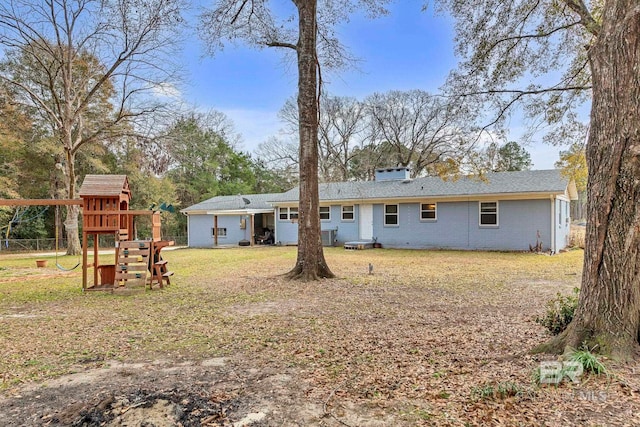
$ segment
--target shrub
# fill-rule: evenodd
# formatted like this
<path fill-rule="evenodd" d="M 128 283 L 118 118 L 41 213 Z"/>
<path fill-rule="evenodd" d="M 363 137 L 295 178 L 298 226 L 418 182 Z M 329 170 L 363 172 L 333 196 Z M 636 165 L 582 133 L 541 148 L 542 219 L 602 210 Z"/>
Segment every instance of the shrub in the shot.
<path fill-rule="evenodd" d="M 558 292 L 557 296 L 546 304 L 546 312 L 544 316 L 536 318 L 536 322 L 547 328 L 552 334 L 556 335 L 563 331 L 573 319 L 574 313 L 578 302 L 579 288 L 574 288 L 573 293 L 572 294 L 564 296 Z"/>
<path fill-rule="evenodd" d="M 585 228 L 577 226 L 571 226 L 569 238 L 568 246 L 572 248 L 580 248 L 584 249 L 585 245 Z"/>

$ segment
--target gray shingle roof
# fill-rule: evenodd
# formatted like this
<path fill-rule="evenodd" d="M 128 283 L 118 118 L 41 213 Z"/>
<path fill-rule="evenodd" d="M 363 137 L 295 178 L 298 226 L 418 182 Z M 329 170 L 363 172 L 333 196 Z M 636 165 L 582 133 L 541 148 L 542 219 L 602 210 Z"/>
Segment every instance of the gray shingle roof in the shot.
<path fill-rule="evenodd" d="M 320 184 L 319 189 L 320 201 L 327 201 L 378 199 L 387 199 L 439 197 L 457 197 L 487 195 L 534 193 L 563 194 L 567 188 L 569 181 L 561 175 L 560 170 L 538 170 L 511 172 L 487 173 L 482 179 L 475 177 L 462 177 L 456 180 L 446 180 L 436 177 L 427 177 L 406 181 L 370 181 L 327 183 Z M 280 202 L 297 202 L 300 190 L 296 187 L 284 193 L 224 196 L 217 196 L 181 210 L 183 212 L 252 209 L 271 209 Z M 250 203 L 245 205 L 243 198 L 249 199 Z"/>
<path fill-rule="evenodd" d="M 560 170 L 539 170 L 511 172 L 488 173 L 481 179 L 477 177 L 462 177 L 456 180 L 444 180 L 438 177 L 425 177 L 407 181 L 377 181 L 326 183 L 319 186 L 320 200 L 325 201 L 341 200 L 417 198 L 422 197 L 448 197 L 481 195 L 535 193 L 563 193 L 567 188 L 568 180 L 561 176 Z M 297 187 L 281 195 L 278 200 L 284 202 L 298 201 L 298 191 Z"/>
<path fill-rule="evenodd" d="M 222 196 L 217 196 L 204 201 L 181 210 L 181 212 L 202 211 L 236 210 L 243 209 L 272 209 L 273 207 L 269 202 L 279 200 L 283 193 L 268 193 L 266 194 L 240 195 Z M 247 199 L 251 203 L 245 204 L 243 199 Z"/>

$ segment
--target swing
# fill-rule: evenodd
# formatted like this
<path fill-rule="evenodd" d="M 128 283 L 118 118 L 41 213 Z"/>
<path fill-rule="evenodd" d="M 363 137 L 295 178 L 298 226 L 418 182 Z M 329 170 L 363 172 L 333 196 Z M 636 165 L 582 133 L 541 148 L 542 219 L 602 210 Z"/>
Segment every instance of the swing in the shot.
<path fill-rule="evenodd" d="M 80 257 L 78 262 L 75 266 L 70 268 L 66 268 L 58 262 L 59 242 L 59 227 L 58 223 L 59 215 L 59 209 L 57 206 L 56 210 L 56 214 L 55 223 L 56 223 L 55 230 L 55 257 L 56 263 L 55 261 L 56 266 L 59 270 L 66 271 L 72 271 L 81 265 Z"/>

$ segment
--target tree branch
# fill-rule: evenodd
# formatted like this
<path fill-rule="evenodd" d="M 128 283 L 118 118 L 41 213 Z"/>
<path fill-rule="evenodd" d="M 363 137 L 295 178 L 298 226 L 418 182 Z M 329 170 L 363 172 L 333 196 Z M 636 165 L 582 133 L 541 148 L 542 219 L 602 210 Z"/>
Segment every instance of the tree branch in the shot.
<path fill-rule="evenodd" d="M 274 42 L 266 42 L 265 45 L 269 47 L 278 47 L 291 49 L 297 51 L 298 47 L 295 45 L 290 43 L 273 41 Z"/>
<path fill-rule="evenodd" d="M 582 0 L 564 0 L 565 4 L 578 15 L 581 19 L 581 23 L 589 33 L 593 34 L 594 36 L 598 36 L 601 29 L 601 25 L 597 22 L 595 20 L 589 10 L 586 6 Z"/>
<path fill-rule="evenodd" d="M 486 51 L 489 52 L 493 50 L 496 46 L 502 43 L 515 40 L 531 39 L 535 39 L 546 38 L 550 36 L 559 31 L 568 29 L 578 25 L 582 24 L 582 21 L 576 21 L 563 26 L 558 27 L 544 33 L 536 34 L 528 34 L 512 36 L 503 38 L 495 41 Z"/>

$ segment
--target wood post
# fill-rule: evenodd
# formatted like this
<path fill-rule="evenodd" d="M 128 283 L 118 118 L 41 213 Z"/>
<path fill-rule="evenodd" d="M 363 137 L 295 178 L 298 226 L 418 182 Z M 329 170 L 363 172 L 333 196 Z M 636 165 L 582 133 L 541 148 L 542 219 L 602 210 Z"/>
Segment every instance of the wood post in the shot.
<path fill-rule="evenodd" d="M 218 247 L 218 216 L 216 215 L 214 215 L 214 233 L 213 231 L 214 237 L 214 246 Z"/>
<path fill-rule="evenodd" d="M 255 234 L 254 230 L 255 222 L 255 214 L 251 214 L 250 217 L 250 245 L 253 246 L 255 245 Z"/>

